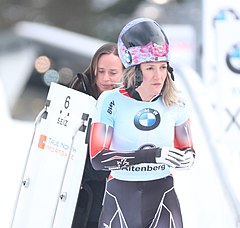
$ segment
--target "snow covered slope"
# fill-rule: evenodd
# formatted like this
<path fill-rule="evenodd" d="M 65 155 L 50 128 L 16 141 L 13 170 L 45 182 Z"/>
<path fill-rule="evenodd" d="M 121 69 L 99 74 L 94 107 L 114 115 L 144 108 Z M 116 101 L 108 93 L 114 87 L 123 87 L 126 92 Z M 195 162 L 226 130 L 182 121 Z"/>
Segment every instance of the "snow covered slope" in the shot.
<path fill-rule="evenodd" d="M 216 121 L 215 112 L 211 106 L 204 90 L 204 87 L 199 76 L 191 69 L 186 66 L 180 69 L 176 77 L 176 83 L 183 92 L 187 102 L 190 106 L 191 122 L 193 138 L 196 152 L 196 158 L 194 166 L 190 170 L 174 172 L 176 189 L 182 209 L 184 224 L 184 228 L 229 228 L 240 227 L 239 200 L 237 196 L 237 189 L 233 187 L 230 176 L 226 169 L 230 164 L 224 159 L 224 155 L 221 150 L 223 149 L 224 143 L 218 140 L 219 130 L 218 124 Z M 234 182 L 238 182 L 236 178 Z"/>

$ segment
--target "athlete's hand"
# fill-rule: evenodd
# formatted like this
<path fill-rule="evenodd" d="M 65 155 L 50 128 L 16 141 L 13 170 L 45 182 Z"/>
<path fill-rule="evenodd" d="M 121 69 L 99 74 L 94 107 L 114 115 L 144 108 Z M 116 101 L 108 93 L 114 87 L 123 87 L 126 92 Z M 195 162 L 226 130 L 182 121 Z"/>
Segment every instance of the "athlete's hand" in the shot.
<path fill-rule="evenodd" d="M 183 152 L 185 152 L 183 156 L 184 160 L 180 162 L 180 165 L 176 167 L 176 169 L 181 170 L 189 170 L 192 166 L 194 164 L 195 156 L 195 151 L 192 149 L 188 149 Z"/>
<path fill-rule="evenodd" d="M 171 148 L 163 147 L 162 148 L 158 148 L 158 152 L 157 150 L 155 161 L 156 159 L 156 163 L 160 163 L 167 164 L 169 166 L 174 168 L 179 167 L 181 166 L 181 162 L 185 161 L 184 156 L 185 151 L 182 151 L 175 148 Z"/>

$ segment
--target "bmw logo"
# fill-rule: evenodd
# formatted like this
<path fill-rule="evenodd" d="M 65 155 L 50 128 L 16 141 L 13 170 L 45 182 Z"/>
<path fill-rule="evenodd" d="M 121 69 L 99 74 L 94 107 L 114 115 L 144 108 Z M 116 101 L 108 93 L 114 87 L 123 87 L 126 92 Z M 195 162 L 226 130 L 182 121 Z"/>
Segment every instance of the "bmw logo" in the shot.
<path fill-rule="evenodd" d="M 217 20 L 238 20 L 239 18 L 239 16 L 238 16 L 236 11 L 233 9 L 227 8 L 229 9 L 223 9 L 219 10 L 218 14 L 216 15 L 214 19 Z"/>
<path fill-rule="evenodd" d="M 229 69 L 233 72 L 237 74 L 240 74 L 240 42 L 239 44 L 235 44 L 230 50 L 227 54 L 226 57 L 226 62 Z"/>
<path fill-rule="evenodd" d="M 224 8 L 226 9 L 220 9 L 216 15 L 213 19 L 213 26 L 215 26 L 217 20 L 218 21 L 226 21 L 239 20 L 239 17 L 237 13 L 234 9 L 228 8 Z"/>
<path fill-rule="evenodd" d="M 132 62 L 132 58 L 130 53 L 127 49 L 125 52 L 125 59 L 128 64 L 131 64 Z"/>
<path fill-rule="evenodd" d="M 155 129 L 159 124 L 161 119 L 159 114 L 158 111 L 155 110 L 150 108 L 140 110 L 135 116 L 134 119 L 134 125 L 140 130 L 147 131 Z"/>

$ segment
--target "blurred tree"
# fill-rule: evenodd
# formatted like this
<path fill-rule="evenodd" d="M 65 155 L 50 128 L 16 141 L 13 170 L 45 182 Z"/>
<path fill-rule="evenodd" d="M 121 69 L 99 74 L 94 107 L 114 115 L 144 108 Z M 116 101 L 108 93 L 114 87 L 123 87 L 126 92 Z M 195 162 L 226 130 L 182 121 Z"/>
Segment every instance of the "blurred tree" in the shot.
<path fill-rule="evenodd" d="M 143 2 L 145 2 L 145 0 L 130 0 L 132 1 L 126 0 L 120 0 L 122 1 L 118 1 L 113 5 L 107 8 L 100 13 L 105 13 L 112 16 L 115 16 L 120 14 L 125 15 L 132 15 L 134 11 L 135 11 L 138 6 L 139 5 Z"/>
<path fill-rule="evenodd" d="M 93 1 L 85 0 L 43 0 L 1 0 L 0 5 L 0 28 L 7 28 L 19 21 L 24 20 L 40 22 L 53 25 L 58 27 L 92 36 L 111 41 L 115 39 L 115 35 L 112 35 L 121 28 L 123 24 L 132 14 L 136 8 L 143 0 L 131 0 L 133 1 L 125 0 L 117 1 L 107 8 L 99 11 L 96 11 L 92 5 Z"/>
<path fill-rule="evenodd" d="M 49 1 L 48 5 L 44 10 L 44 14 L 46 15 L 47 21 L 51 22 L 51 24 L 56 25 L 62 28 L 83 33 L 88 33 L 89 27 L 91 31 L 91 25 L 92 17 L 90 1 L 88 0 L 70 0 L 66 1 L 62 0 L 53 0 Z"/>
<path fill-rule="evenodd" d="M 136 10 L 142 5 L 151 4 L 146 0 L 104 0 L 40 0 L 0 0 L 0 29 L 7 28 L 19 21 L 23 20 L 32 21 L 48 24 L 72 31 L 92 36 L 108 41 L 116 41 L 117 36 L 123 25 L 127 23 L 131 17 L 133 17 Z M 198 17 L 196 16 L 199 10 L 199 0 L 173 0 L 165 5 L 160 5 L 152 3 L 154 7 L 158 8 L 162 13 L 161 21 L 164 23 L 191 23 L 191 21 L 198 24 Z"/>

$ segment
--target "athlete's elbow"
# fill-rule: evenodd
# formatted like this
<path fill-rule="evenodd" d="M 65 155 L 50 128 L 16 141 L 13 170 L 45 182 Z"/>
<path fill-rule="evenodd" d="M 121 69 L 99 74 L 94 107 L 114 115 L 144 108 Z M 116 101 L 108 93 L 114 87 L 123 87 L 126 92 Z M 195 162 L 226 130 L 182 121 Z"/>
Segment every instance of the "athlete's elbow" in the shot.
<path fill-rule="evenodd" d="M 93 158 L 92 160 L 91 158 L 91 163 L 93 168 L 96 170 L 102 170 L 105 168 L 100 164 L 102 163 L 96 160 L 98 159 Z"/>

